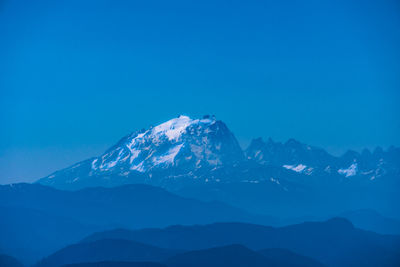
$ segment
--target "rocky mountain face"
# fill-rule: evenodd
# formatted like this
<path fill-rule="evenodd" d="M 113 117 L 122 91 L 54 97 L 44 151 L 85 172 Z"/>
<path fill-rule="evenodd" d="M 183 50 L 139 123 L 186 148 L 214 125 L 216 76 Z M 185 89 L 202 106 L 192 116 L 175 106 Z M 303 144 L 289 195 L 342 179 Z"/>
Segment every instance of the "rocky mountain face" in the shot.
<path fill-rule="evenodd" d="M 166 169 L 179 169 L 183 171 L 202 169 L 211 169 L 223 165 L 230 165 L 237 161 L 242 160 L 243 155 L 240 147 L 234 136 L 223 122 L 216 120 L 207 116 L 205 118 L 193 120 L 186 116 L 181 116 L 149 129 L 149 130 L 136 132 L 124 138 L 99 158 L 92 160 L 92 172 L 96 173 L 111 172 L 119 173 L 124 172 L 137 171 L 143 173 L 148 173 Z"/>

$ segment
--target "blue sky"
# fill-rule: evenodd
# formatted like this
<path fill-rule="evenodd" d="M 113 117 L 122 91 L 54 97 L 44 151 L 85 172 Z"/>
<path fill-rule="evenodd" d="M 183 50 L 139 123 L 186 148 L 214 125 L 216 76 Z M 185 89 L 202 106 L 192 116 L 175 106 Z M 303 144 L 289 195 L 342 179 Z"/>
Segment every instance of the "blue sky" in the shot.
<path fill-rule="evenodd" d="M 253 137 L 270 137 L 280 142 L 292 137 L 310 144 L 323 147 L 337 155 L 349 148 L 358 150 L 365 147 L 400 145 L 400 4 L 394 0 L 370 1 L 192 1 L 36 1 L 2 0 L 0 4 L 0 169 L 0 183 L 31 181 L 80 160 L 99 154 L 129 132 L 156 124 L 181 114 L 197 117 L 206 114 L 214 114 L 226 123 L 245 147 Z"/>

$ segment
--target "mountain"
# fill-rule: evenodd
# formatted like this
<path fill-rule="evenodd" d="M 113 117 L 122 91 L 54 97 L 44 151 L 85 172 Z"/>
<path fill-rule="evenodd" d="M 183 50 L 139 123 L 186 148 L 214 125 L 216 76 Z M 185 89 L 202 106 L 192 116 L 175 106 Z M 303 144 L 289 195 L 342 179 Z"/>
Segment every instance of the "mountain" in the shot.
<path fill-rule="evenodd" d="M 119 184 L 147 182 L 159 185 L 167 182 L 184 183 L 189 177 L 196 180 L 207 181 L 208 172 L 221 166 L 230 166 L 244 159 L 244 155 L 236 139 L 223 122 L 215 119 L 215 117 L 206 116 L 202 119 L 192 119 L 186 116 L 180 116 L 146 130 L 136 131 L 123 138 L 115 145 L 109 149 L 101 156 L 78 163 L 66 169 L 54 173 L 39 180 L 39 183 L 65 189 L 75 189 L 90 186 L 111 186 Z"/>
<path fill-rule="evenodd" d="M 323 222 L 310 222 L 278 228 L 250 224 L 236 223 L 219 223 L 208 225 L 184 226 L 173 226 L 162 229 L 147 229 L 134 231 L 124 230 L 116 230 L 97 233 L 86 238 L 84 242 L 90 242 L 106 238 L 122 238 L 139 242 L 144 242 L 155 246 L 172 249 L 201 250 L 213 247 L 241 244 L 253 250 L 260 250 L 274 248 L 287 249 L 297 254 L 314 259 L 329 266 L 396 266 L 400 261 L 398 253 L 400 249 L 400 236 L 382 235 L 354 228 L 348 220 L 336 218 Z"/>
<path fill-rule="evenodd" d="M 174 224 L 183 224 L 208 223 L 220 221 L 244 221 L 253 222 L 258 220 L 264 223 L 268 221 L 270 217 L 255 216 L 225 204 L 216 202 L 204 202 L 178 196 L 160 188 L 148 185 L 136 184 L 110 188 L 88 188 L 76 191 L 64 191 L 37 184 L 0 185 L 0 202 L 4 206 L 12 208 L 22 208 L 33 209 L 57 216 L 61 216 L 88 225 L 95 225 L 103 227 L 119 226 L 132 228 L 153 227 L 162 227 Z"/>
<path fill-rule="evenodd" d="M 45 258 L 36 265 L 36 267 L 49 267 L 60 266 L 68 264 L 87 262 L 118 261 L 123 262 L 163 261 L 178 253 L 178 251 L 158 248 L 153 246 L 127 240 L 109 239 L 104 239 L 91 242 L 84 242 L 68 246 Z"/>
<path fill-rule="evenodd" d="M 315 166 L 326 167 L 336 159 L 324 150 L 320 148 L 310 146 L 299 142 L 294 139 L 289 139 L 286 143 L 274 142 L 270 137 L 266 143 L 260 138 L 252 140 L 245 152 L 248 159 L 253 160 L 264 165 L 269 165 L 280 166 L 297 172 L 312 173 L 314 168 L 309 166 Z M 288 167 L 293 165 L 293 168 Z"/>
<path fill-rule="evenodd" d="M 13 257 L 4 254 L 0 254 L 0 266 L 3 267 L 23 267 L 23 264 L 18 261 L 18 260 Z"/>
<path fill-rule="evenodd" d="M 111 227 L 139 228 L 148 227 L 163 227 L 176 224 L 204 224 L 222 221 L 236 221 L 269 224 L 274 222 L 271 218 L 252 215 L 218 202 L 203 202 L 178 196 L 159 188 L 147 185 L 128 185 L 112 188 L 89 188 L 76 191 L 63 191 L 37 184 L 0 185 L 1 218 L 0 223 L 0 245 L 2 252 L 16 257 L 29 264 L 69 244 L 74 243 L 93 231 L 102 231 Z M 304 254 L 302 250 L 294 250 L 304 247 L 304 243 L 293 248 L 289 246 L 290 240 L 285 234 L 283 240 L 287 239 L 284 245 L 273 243 L 280 238 L 277 233 L 291 232 L 291 236 L 305 240 L 333 233 L 333 237 L 328 235 L 326 239 L 312 240 L 319 247 L 325 246 L 326 251 L 334 250 L 323 243 L 332 243 L 331 239 L 339 238 L 340 247 L 352 250 L 357 246 L 364 247 L 372 242 L 378 248 L 371 247 L 379 251 L 397 247 L 396 242 L 389 246 L 380 246 L 380 240 L 397 240 L 390 236 L 385 237 L 353 228 L 350 223 L 337 223 L 331 223 L 312 223 L 280 228 L 230 223 L 215 224 L 204 226 L 176 226 L 163 229 L 152 229 L 133 231 L 119 229 L 101 233 L 101 239 L 129 239 L 133 241 L 173 249 L 200 249 L 233 244 L 242 244 L 256 250 L 281 247 L 309 257 L 314 257 L 316 254 Z M 257 244 L 259 238 L 272 242 Z M 338 234 L 341 230 L 349 240 Z M 359 245 L 357 242 L 364 239 L 368 240 Z M 247 191 L 242 188 L 242 193 Z M 350 248 L 346 247 L 350 243 Z"/>
<path fill-rule="evenodd" d="M 354 177 L 358 177 L 366 182 L 382 179 L 388 175 L 400 176 L 400 148 L 391 147 L 386 151 L 378 147 L 371 153 L 367 148 L 360 153 L 351 150 L 339 157 L 332 156 L 324 150 L 320 148 L 301 143 L 293 139 L 289 139 L 286 143 L 275 142 L 270 138 L 265 142 L 260 138 L 253 140 L 245 152 L 247 159 L 252 160 L 264 165 L 279 166 L 295 172 L 304 174 L 310 176 L 314 176 L 328 175 L 332 176 L 337 175 L 350 179 L 354 179 Z"/>
<path fill-rule="evenodd" d="M 340 157 L 331 156 L 323 149 L 301 143 L 293 139 L 283 143 L 275 142 L 270 139 L 265 142 L 260 138 L 253 140 L 246 150 L 242 150 L 233 134 L 224 123 L 211 116 L 206 116 L 201 119 L 193 119 L 186 116 L 179 116 L 159 125 L 131 133 L 122 139 L 100 156 L 77 163 L 68 168 L 57 171 L 39 180 L 38 183 L 61 189 L 73 190 L 97 186 L 110 187 L 128 184 L 148 184 L 161 187 L 184 197 L 194 198 L 205 201 L 220 201 L 256 213 L 268 214 L 277 217 L 298 217 L 312 215 L 332 216 L 348 210 L 373 209 L 387 216 L 398 217 L 400 213 L 399 206 L 394 204 L 400 201 L 400 148 L 390 147 L 387 151 L 377 147 L 373 152 L 365 150 L 361 153 L 349 151 Z"/>

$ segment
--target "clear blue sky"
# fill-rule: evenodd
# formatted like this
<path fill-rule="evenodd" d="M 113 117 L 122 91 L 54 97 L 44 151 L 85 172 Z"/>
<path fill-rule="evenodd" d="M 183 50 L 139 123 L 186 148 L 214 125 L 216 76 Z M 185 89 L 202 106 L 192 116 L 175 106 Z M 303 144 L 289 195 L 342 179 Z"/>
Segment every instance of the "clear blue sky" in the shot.
<path fill-rule="evenodd" d="M 330 1 L 195 1 L 108 1 L 0 0 L 0 183 L 34 180 L 87 157 L 98 155 L 129 132 L 150 126 L 181 114 L 196 116 L 213 113 L 227 124 L 244 147 L 254 137 L 270 137 L 282 142 L 291 137 L 310 144 L 323 147 L 336 154 L 349 148 L 358 150 L 363 147 L 400 145 L 400 4 L 397 0 L 363 1 L 340 0 Z"/>

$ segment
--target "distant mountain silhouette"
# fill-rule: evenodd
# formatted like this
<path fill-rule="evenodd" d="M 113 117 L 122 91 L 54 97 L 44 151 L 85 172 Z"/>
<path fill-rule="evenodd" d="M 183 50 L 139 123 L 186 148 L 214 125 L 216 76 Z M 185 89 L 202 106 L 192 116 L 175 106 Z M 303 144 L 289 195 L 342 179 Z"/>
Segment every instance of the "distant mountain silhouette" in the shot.
<path fill-rule="evenodd" d="M 15 258 L 4 254 L 0 254 L 0 266 L 3 267 L 23 267 L 23 264 L 20 262 Z"/>
<path fill-rule="evenodd" d="M 178 251 L 158 248 L 153 246 L 127 240 L 106 239 L 89 242 L 84 242 L 68 246 L 45 258 L 36 265 L 38 267 L 46 267 L 61 266 L 67 264 L 90 262 L 113 261 L 120 261 L 124 262 L 133 261 L 162 261 L 178 253 Z"/>
<path fill-rule="evenodd" d="M 109 261 L 105 261 L 103 262 L 84 263 L 80 263 L 63 265 L 63 267 L 166 267 L 166 265 L 160 263 L 146 262 L 127 262 Z"/>
<path fill-rule="evenodd" d="M 208 203 L 177 196 L 160 188 L 144 185 L 129 185 L 113 188 L 89 188 L 77 191 L 63 191 L 37 184 L 0 185 L 0 202 L 3 206 L 0 232 L 2 236 L 0 244 L 5 253 L 16 257 L 27 264 L 69 244 L 74 243 L 91 232 L 118 227 L 140 228 L 149 227 L 163 227 L 175 224 L 189 225 L 194 224 L 205 224 L 224 221 L 236 221 L 269 224 L 270 218 L 256 216 L 217 202 Z M 384 236 L 355 229 L 347 220 L 337 219 L 321 223 L 307 223 L 280 228 L 274 228 L 247 224 L 231 223 L 214 224 L 205 226 L 176 226 L 163 229 L 151 229 L 136 231 L 127 231 L 121 230 L 103 233 L 103 237 L 97 239 L 129 239 L 134 241 L 172 249 L 202 249 L 233 244 L 241 244 L 256 250 L 271 248 L 285 248 L 299 254 L 316 259 L 325 264 L 347 264 L 352 260 L 368 264 L 381 262 L 385 257 L 388 262 L 394 262 L 392 251 L 398 248 L 398 237 Z M 361 255 L 367 255 L 363 262 Z M 241 190 L 246 193 L 246 187 Z M 263 240 L 258 239 L 263 236 Z"/>
<path fill-rule="evenodd" d="M 78 191 L 63 191 L 37 184 L 15 184 L 13 185 L 0 185 L 0 209 L 1 215 L 0 226 L 0 247 L 4 247 L 6 253 L 17 257 L 25 263 L 31 263 L 67 245 L 78 241 L 92 232 L 118 227 L 140 228 L 149 227 L 163 227 L 175 224 L 204 224 L 221 221 L 238 221 L 264 223 L 268 223 L 270 218 L 251 215 L 241 210 L 218 202 L 208 203 L 181 197 L 168 192 L 163 189 L 147 185 L 129 185 L 113 188 L 89 188 Z"/>
<path fill-rule="evenodd" d="M 236 208 L 217 202 L 204 202 L 178 196 L 160 188 L 147 185 L 136 184 L 110 188 L 88 188 L 77 191 L 63 191 L 38 184 L 15 184 L 13 185 L 0 185 L 0 203 L 4 206 L 29 208 L 64 217 L 89 225 L 113 226 L 125 226 L 130 228 L 161 227 L 176 224 L 182 224 L 207 223 L 221 221 L 253 221 L 267 222 L 268 217 L 254 216 Z"/>
<path fill-rule="evenodd" d="M 344 218 L 348 220 L 357 228 L 364 230 L 372 231 L 380 234 L 399 235 L 400 233 L 400 220 L 389 217 L 384 216 L 378 212 L 372 209 L 362 209 L 358 210 L 349 210 L 345 212 L 338 213 L 334 215 L 326 216 L 317 215 L 313 215 L 298 217 L 291 217 L 278 220 L 277 226 L 291 225 L 301 223 L 307 221 L 324 221 L 336 217 Z"/>
<path fill-rule="evenodd" d="M 258 250 L 270 248 L 283 248 L 304 256 L 312 258 L 331 266 L 373 266 L 382 265 L 395 266 L 399 263 L 400 237 L 394 236 L 382 235 L 354 228 L 348 220 L 338 218 L 322 222 L 310 222 L 284 227 L 276 228 L 257 225 L 237 223 L 222 223 L 200 226 L 174 226 L 163 229 L 147 229 L 135 231 L 120 230 L 97 233 L 88 237 L 84 241 L 91 241 L 104 238 L 122 238 L 133 240 L 171 249 L 185 249 L 189 250 L 202 249 L 233 244 L 241 244 L 254 250 Z"/>

